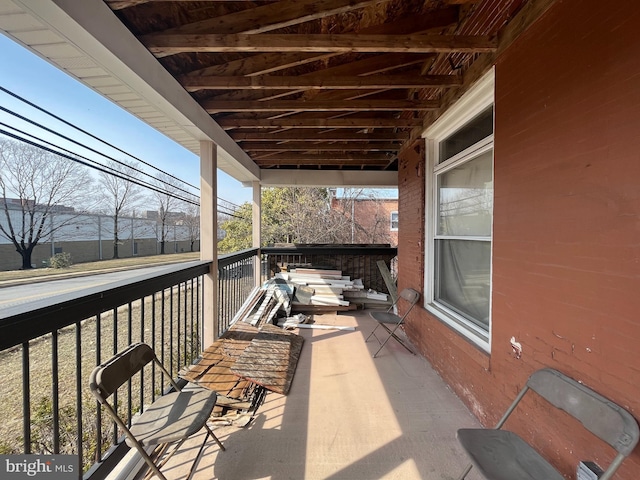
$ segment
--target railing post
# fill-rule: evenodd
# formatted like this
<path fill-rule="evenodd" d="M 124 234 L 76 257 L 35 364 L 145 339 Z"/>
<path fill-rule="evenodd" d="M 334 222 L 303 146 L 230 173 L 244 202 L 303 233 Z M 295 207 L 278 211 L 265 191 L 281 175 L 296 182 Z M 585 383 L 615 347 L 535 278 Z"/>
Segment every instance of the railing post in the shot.
<path fill-rule="evenodd" d="M 218 288 L 217 276 L 218 272 L 217 251 L 217 145 L 209 141 L 200 141 L 201 188 L 200 213 L 200 231 L 201 238 L 200 259 L 212 261 L 210 273 L 204 276 L 203 287 L 202 350 L 212 343 L 217 336 Z"/>

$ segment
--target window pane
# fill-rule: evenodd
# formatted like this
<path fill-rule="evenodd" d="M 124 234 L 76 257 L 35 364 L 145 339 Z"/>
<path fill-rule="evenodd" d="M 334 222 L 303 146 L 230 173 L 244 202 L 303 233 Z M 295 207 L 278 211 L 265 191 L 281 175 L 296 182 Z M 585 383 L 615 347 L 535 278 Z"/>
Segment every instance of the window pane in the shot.
<path fill-rule="evenodd" d="M 491 243 L 484 241 L 456 240 L 436 240 L 435 257 L 436 270 L 435 300 L 488 331 L 489 321 L 490 289 L 490 265 Z"/>
<path fill-rule="evenodd" d="M 439 164 L 452 157 L 485 138 L 493 133 L 493 107 L 491 107 L 481 113 L 463 127 L 447 138 L 440 143 L 440 149 Z"/>
<path fill-rule="evenodd" d="M 399 226 L 398 217 L 398 212 L 391 212 L 391 230 L 398 230 L 398 224 Z"/>
<path fill-rule="evenodd" d="M 493 189 L 492 180 L 492 151 L 487 151 L 476 158 L 438 176 L 438 192 L 439 214 L 437 230 L 437 235 L 468 236 L 491 236 L 491 230 Z"/>

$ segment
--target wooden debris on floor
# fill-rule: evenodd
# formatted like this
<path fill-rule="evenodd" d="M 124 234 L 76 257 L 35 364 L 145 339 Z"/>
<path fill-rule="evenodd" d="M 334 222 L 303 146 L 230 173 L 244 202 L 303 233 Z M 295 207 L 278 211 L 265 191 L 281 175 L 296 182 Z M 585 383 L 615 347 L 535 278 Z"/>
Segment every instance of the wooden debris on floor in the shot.
<path fill-rule="evenodd" d="M 231 368 L 232 373 L 264 387 L 269 390 L 285 395 L 287 394 L 291 385 L 304 340 L 301 336 L 281 329 L 273 325 L 265 324 Z"/>
<path fill-rule="evenodd" d="M 271 323 L 280 310 L 286 315 L 290 315 L 292 300 L 294 293 L 294 286 L 280 279 L 271 279 L 260 287 L 255 287 L 251 292 L 232 320 L 231 325 L 241 322 L 249 323 L 253 326 L 260 327 L 265 324 Z"/>
<path fill-rule="evenodd" d="M 214 391 L 221 395 L 233 399 L 247 401 L 251 398 L 253 385 L 248 380 L 238 377 L 231 372 L 231 368 L 258 333 L 258 328 L 245 323 L 239 322 L 232 327 L 210 346 L 203 351 L 198 362 L 180 373 L 181 378 Z"/>

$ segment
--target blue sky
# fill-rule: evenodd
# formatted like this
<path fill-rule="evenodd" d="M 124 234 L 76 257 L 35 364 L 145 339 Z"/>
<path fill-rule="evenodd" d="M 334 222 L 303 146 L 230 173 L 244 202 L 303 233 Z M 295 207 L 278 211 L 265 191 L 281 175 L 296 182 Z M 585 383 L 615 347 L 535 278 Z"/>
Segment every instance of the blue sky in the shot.
<path fill-rule="evenodd" d="M 0 33 L 0 86 L 133 155 L 195 186 L 199 186 L 199 161 L 198 157 L 128 113 L 119 107 L 5 36 Z M 128 159 L 126 155 L 111 149 L 0 91 L 0 105 L 50 128 L 117 159 Z M 251 189 L 242 187 L 240 183 L 219 171 L 218 176 L 218 196 L 225 200 L 238 204 L 251 200 Z M 67 147 L 67 143 L 18 119 L 4 111 L 0 111 L 0 122 L 28 131 L 80 154 L 90 156 L 104 164 L 105 160 L 76 146 Z M 150 168 L 142 165 L 141 170 L 151 174 L 156 173 Z"/>

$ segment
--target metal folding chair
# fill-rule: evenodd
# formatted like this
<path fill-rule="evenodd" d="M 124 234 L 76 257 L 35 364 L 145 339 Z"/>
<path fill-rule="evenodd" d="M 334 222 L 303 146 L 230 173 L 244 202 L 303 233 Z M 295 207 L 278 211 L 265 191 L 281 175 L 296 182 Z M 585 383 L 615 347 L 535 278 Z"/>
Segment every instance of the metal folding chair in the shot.
<path fill-rule="evenodd" d="M 148 345 L 141 343 L 135 343 L 95 368 L 90 377 L 90 390 L 126 436 L 126 442 L 129 447 L 136 448 L 153 473 L 161 479 L 167 479 L 159 470 L 179 448 L 184 441 L 204 427 L 207 433 L 189 473 L 190 479 L 210 435 L 224 451 L 224 446 L 206 424 L 216 403 L 217 393 L 199 387 L 182 391 Z M 167 376 L 175 391 L 160 397 L 149 406 L 144 407 L 143 412 L 128 426 L 117 413 L 117 406 L 109 402 L 109 398 L 126 382 L 151 362 L 155 362 L 163 374 Z M 170 455 L 164 457 L 157 465 L 147 452 L 147 448 L 155 446 L 162 452 L 167 445 L 178 442 Z"/>
<path fill-rule="evenodd" d="M 526 393 L 531 390 L 535 392 L 554 406 L 568 413 L 581 422 L 586 429 L 606 442 L 617 451 L 617 455 L 598 480 L 610 480 L 623 461 L 634 449 L 640 436 L 637 422 L 631 414 L 619 406 L 585 386 L 551 368 L 545 368 L 532 374 L 523 388 L 494 429 L 460 429 L 457 433 L 458 440 L 471 458 L 471 463 L 458 479 L 463 480 L 474 466 L 488 480 L 512 480 L 516 479 L 539 480 L 564 480 L 563 476 L 535 450 L 515 433 L 500 429 L 504 424 Z"/>
<path fill-rule="evenodd" d="M 374 359 L 390 339 L 393 338 L 412 354 L 415 354 L 395 332 L 403 324 L 405 319 L 419 299 L 421 295 L 417 291 L 410 288 L 405 288 L 400 293 L 396 301 L 390 307 L 387 311 L 374 311 L 370 312 L 370 316 L 378 323 L 365 341 L 366 342 L 373 336 L 380 341 L 375 334 L 378 327 L 382 327 L 388 334 L 377 351 L 373 354 Z M 409 305 L 402 316 L 397 315 L 394 311 L 401 299 L 407 302 Z"/>

